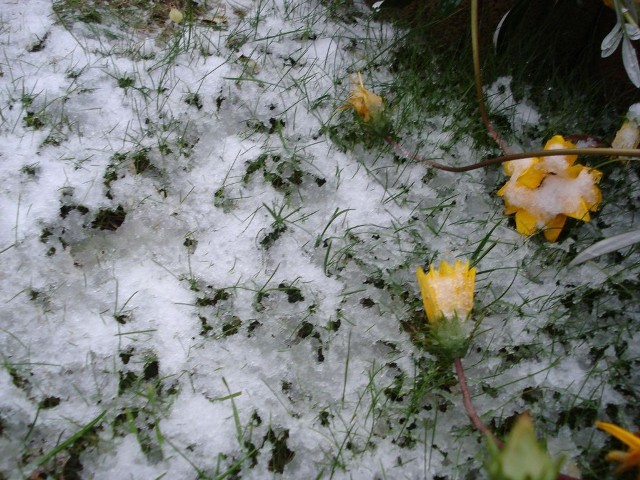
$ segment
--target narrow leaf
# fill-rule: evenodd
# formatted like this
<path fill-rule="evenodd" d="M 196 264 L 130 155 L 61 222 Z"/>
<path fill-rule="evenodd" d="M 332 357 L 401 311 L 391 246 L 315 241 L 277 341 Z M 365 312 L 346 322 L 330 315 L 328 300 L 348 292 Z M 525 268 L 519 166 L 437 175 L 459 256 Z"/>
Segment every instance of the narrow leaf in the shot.
<path fill-rule="evenodd" d="M 601 44 L 601 57 L 604 58 L 610 56 L 617 48 L 622 38 L 622 33 L 620 24 L 616 24 L 612 30 L 606 35 Z"/>
<path fill-rule="evenodd" d="M 632 40 L 639 40 L 640 38 L 640 28 L 636 25 L 626 23 L 625 26 L 626 33 L 628 37 Z"/>
<path fill-rule="evenodd" d="M 633 231 L 607 238 L 592 245 L 578 254 L 567 266 L 572 267 L 593 259 L 604 254 L 612 252 L 640 242 L 640 229 Z"/>
<path fill-rule="evenodd" d="M 638 62 L 637 52 L 631 43 L 629 39 L 625 38 L 622 47 L 622 54 L 623 62 L 626 71 L 631 81 L 636 87 L 640 88 L 640 66 Z"/>
<path fill-rule="evenodd" d="M 47 453 L 36 459 L 36 465 L 40 466 L 59 453 L 73 445 L 76 441 L 82 437 L 101 421 L 107 412 L 106 410 L 105 410 L 95 418 L 72 435 L 66 440 L 55 447 Z"/>
<path fill-rule="evenodd" d="M 493 45 L 495 49 L 497 49 L 502 27 L 510 12 L 510 9 L 501 19 L 499 22 L 493 35 Z"/>

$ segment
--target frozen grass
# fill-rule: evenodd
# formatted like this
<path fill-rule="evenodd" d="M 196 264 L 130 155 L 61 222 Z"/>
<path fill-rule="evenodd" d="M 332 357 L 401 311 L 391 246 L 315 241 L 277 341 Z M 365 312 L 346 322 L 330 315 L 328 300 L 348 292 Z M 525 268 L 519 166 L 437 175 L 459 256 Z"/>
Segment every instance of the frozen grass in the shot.
<path fill-rule="evenodd" d="M 483 446 L 464 414 L 452 367 L 440 365 L 420 347 L 416 333 L 425 321 L 414 276 L 415 267 L 443 259 L 468 258 L 479 269 L 475 312 L 484 320 L 465 363 L 477 409 L 500 436 L 507 432 L 517 414 L 529 410 L 553 454 L 566 454 L 568 466 L 588 478 L 606 478 L 612 470 L 601 458 L 610 441 L 592 427 L 596 418 L 638 428 L 638 275 L 640 256 L 634 247 L 569 270 L 565 265 L 581 250 L 598 239 L 638 227 L 638 171 L 635 164 L 593 165 L 605 171 L 603 207 L 591 224 L 572 223 L 556 245 L 517 235 L 495 193 L 505 180 L 499 167 L 455 176 L 395 157 L 385 145 L 371 140 L 350 115 L 334 113 L 350 91 L 349 75 L 362 70 L 367 83 L 392 104 L 397 134 L 423 154 L 453 164 L 473 163 L 495 150 L 483 130 L 474 102 L 471 64 L 464 53 L 443 57 L 420 44 L 418 31 L 398 31 L 374 20 L 365 6 L 330 2 L 266 1 L 206 2 L 186 9 L 183 24 L 168 22 L 169 3 L 63 1 L 5 5 L 2 15 L 1 105 L 0 310 L 0 473 L 6 478 L 20 478 L 36 471 L 67 478 L 381 478 L 482 478 Z M 564 95 L 534 95 L 518 80 L 496 84 L 492 113 L 513 141 L 539 148 L 549 133 L 613 135 L 619 119 L 590 106 L 590 99 L 566 86 Z"/>

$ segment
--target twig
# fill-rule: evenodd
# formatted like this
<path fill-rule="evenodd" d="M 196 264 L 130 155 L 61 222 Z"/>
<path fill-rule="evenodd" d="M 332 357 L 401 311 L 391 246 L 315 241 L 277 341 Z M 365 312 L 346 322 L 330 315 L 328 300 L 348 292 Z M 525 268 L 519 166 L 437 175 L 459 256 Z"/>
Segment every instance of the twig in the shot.
<path fill-rule="evenodd" d="M 640 160 L 640 149 L 597 148 L 593 147 L 585 148 L 564 149 L 542 150 L 518 153 L 512 153 L 502 156 L 492 158 L 476 163 L 464 166 L 458 167 L 449 166 L 421 156 L 414 152 L 409 151 L 404 146 L 387 135 L 383 138 L 394 150 L 399 155 L 410 160 L 422 162 L 434 168 L 449 172 L 458 173 L 465 172 L 486 167 L 487 166 L 503 163 L 507 161 L 536 157 L 543 157 L 561 155 L 584 155 L 613 156 L 626 157 L 624 161 L 631 160 Z"/>

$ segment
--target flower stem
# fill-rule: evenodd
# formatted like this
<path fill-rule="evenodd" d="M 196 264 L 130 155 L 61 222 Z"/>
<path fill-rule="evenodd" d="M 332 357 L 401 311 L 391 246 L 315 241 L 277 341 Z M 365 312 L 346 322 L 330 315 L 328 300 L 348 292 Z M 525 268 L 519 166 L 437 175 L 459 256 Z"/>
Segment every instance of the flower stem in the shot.
<path fill-rule="evenodd" d="M 472 423 L 476 428 L 480 432 L 488 438 L 490 438 L 499 448 L 503 448 L 504 446 L 503 442 L 497 438 L 481 420 L 472 402 L 461 360 L 460 358 L 455 358 L 454 361 L 458 380 L 462 394 L 463 402 L 466 411 Z"/>
<path fill-rule="evenodd" d="M 472 402 L 465 375 L 463 366 L 460 358 L 455 358 L 454 363 L 456 370 L 458 380 L 462 394 L 463 402 L 466 411 L 474 427 L 485 436 L 493 441 L 497 447 L 501 449 L 504 448 L 504 443 L 496 437 L 486 425 L 481 420 Z M 559 473 L 556 480 L 579 480 L 571 476 Z"/>
<path fill-rule="evenodd" d="M 479 45 L 478 22 L 478 0 L 471 0 L 471 34 L 474 74 L 476 93 L 480 115 L 489 135 L 498 145 L 505 154 L 513 153 L 512 149 L 497 131 L 489 119 L 484 100 L 484 95 L 482 87 L 482 78 L 480 64 Z"/>
<path fill-rule="evenodd" d="M 410 160 L 424 163 L 431 167 L 450 172 L 456 173 L 460 173 L 482 168 L 492 165 L 499 164 L 513 160 L 536 157 L 543 157 L 561 155 L 591 155 L 628 157 L 624 160 L 640 160 L 640 149 L 597 148 L 593 147 L 583 148 L 543 150 L 509 154 L 489 159 L 469 165 L 458 167 L 449 166 L 421 156 L 414 152 L 412 152 L 389 136 L 385 134 L 384 139 L 394 150 L 400 156 Z"/>

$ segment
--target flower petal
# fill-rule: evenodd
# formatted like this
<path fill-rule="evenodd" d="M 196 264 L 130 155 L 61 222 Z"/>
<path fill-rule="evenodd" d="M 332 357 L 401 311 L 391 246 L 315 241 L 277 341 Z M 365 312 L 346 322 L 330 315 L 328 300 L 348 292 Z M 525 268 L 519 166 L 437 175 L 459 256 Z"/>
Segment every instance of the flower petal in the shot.
<path fill-rule="evenodd" d="M 603 422 L 596 422 L 596 427 L 608 433 L 624 443 L 628 446 L 633 450 L 640 451 L 640 438 L 632 433 L 614 424 Z"/>
<path fill-rule="evenodd" d="M 516 230 L 520 233 L 526 236 L 530 236 L 537 231 L 537 222 L 538 218 L 533 214 L 527 211 L 522 209 L 518 209 L 515 216 L 516 224 Z"/>
<path fill-rule="evenodd" d="M 443 260 L 437 271 L 434 264 L 430 265 L 429 271 L 426 275 L 422 268 L 418 268 L 416 273 L 422 296 L 425 310 L 429 323 L 435 324 L 443 318 L 450 318 L 457 315 L 463 319 L 467 317 L 473 306 L 473 302 L 475 278 L 475 268 L 469 268 L 469 263 L 457 260 L 452 266 Z"/>
<path fill-rule="evenodd" d="M 434 323 L 436 320 L 436 314 L 435 307 L 432 300 L 433 294 L 430 288 L 429 283 L 429 279 L 428 274 L 425 273 L 421 266 L 417 268 L 416 274 L 419 285 L 421 290 L 421 294 L 425 311 L 427 318 L 430 323 Z"/>
<path fill-rule="evenodd" d="M 515 161 L 508 161 L 503 163 L 503 169 L 506 175 L 511 176 L 513 175 L 515 166 Z"/>
<path fill-rule="evenodd" d="M 541 183 L 547 173 L 542 167 L 539 163 L 539 159 L 536 158 L 532 164 L 517 177 L 516 184 L 519 186 L 523 186 L 528 188 L 533 189 L 537 188 Z"/>
<path fill-rule="evenodd" d="M 546 228 L 544 231 L 544 235 L 546 239 L 550 242 L 555 242 L 558 238 L 566 221 L 566 215 L 558 215 L 548 222 L 547 221 Z"/>

